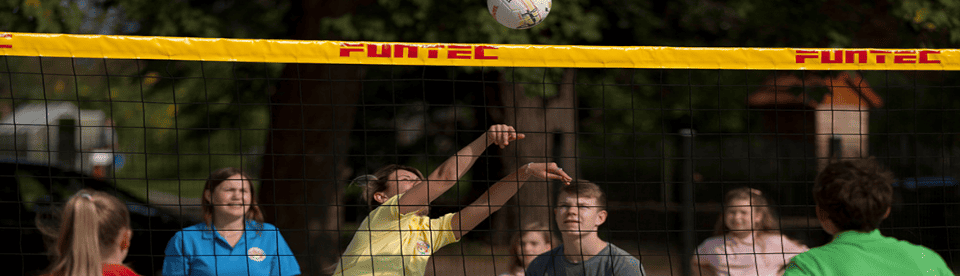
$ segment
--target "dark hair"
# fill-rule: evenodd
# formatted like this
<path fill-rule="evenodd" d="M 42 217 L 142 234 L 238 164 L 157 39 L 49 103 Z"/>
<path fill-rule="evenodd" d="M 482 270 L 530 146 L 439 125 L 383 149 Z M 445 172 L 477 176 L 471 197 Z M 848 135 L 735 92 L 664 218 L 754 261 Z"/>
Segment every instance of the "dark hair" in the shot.
<path fill-rule="evenodd" d="M 49 270 L 49 274 L 57 276 L 96 275 L 102 275 L 102 259 L 108 249 L 114 247 L 118 237 L 123 229 L 131 229 L 129 212 L 127 206 L 115 197 L 106 193 L 89 189 L 82 189 L 69 199 L 61 213 L 59 229 L 55 229 L 39 222 L 38 227 L 44 235 L 51 236 L 56 235 L 56 249 L 52 251 L 54 259 Z"/>
<path fill-rule="evenodd" d="M 531 232 L 540 233 L 543 237 L 545 241 L 553 247 L 561 242 L 561 240 L 555 236 L 545 224 L 541 222 L 532 222 L 527 224 L 519 231 L 514 233 L 511 239 L 510 247 L 511 259 L 511 272 L 518 268 L 525 269 L 522 258 L 521 259 L 522 252 L 517 250 L 517 246 L 522 246 L 521 242 L 522 236 L 526 233 Z"/>
<path fill-rule="evenodd" d="M 819 173 L 813 188 L 813 196 L 817 205 L 825 214 L 827 219 L 834 223 L 840 231 L 853 230 L 864 232 L 872 231 L 878 227 L 892 203 L 893 197 L 893 189 L 891 185 L 894 180 L 893 174 L 870 158 L 871 159 L 848 160 L 830 164 Z"/>
<path fill-rule="evenodd" d="M 215 213 L 213 209 L 213 204 L 207 197 L 202 195 L 209 192 L 212 198 L 215 189 L 226 180 L 232 176 L 239 174 L 250 186 L 251 200 L 250 207 L 244 216 L 245 221 L 252 221 L 256 222 L 254 226 L 259 234 L 264 221 L 262 213 L 257 204 L 257 197 L 249 176 L 242 172 L 240 169 L 232 167 L 225 167 L 217 170 L 211 173 L 205 184 L 204 189 L 201 196 L 202 202 L 203 219 L 209 229 L 213 229 L 212 225 Z"/>
<path fill-rule="evenodd" d="M 727 192 L 724 198 L 724 207 L 732 205 L 732 202 L 736 200 L 749 200 L 752 210 L 761 214 L 761 219 L 755 230 L 765 233 L 774 234 L 780 234 L 776 212 L 772 207 L 772 203 L 760 190 L 747 187 L 740 187 Z M 715 227 L 714 235 L 721 236 L 729 232 L 724 222 L 725 218 L 724 211 L 721 211 Z"/>
<path fill-rule="evenodd" d="M 422 180 L 425 178 L 419 170 L 413 167 L 395 164 L 391 164 L 380 168 L 371 175 L 365 175 L 355 178 L 353 182 L 362 182 L 360 185 L 363 189 L 361 196 L 362 200 L 366 202 L 371 211 L 381 204 L 374 199 L 373 195 L 379 192 L 384 192 L 387 188 L 387 178 L 397 170 L 404 170 L 412 172 Z"/>
<path fill-rule="evenodd" d="M 562 200 L 561 196 L 565 194 L 569 196 L 575 196 L 585 198 L 594 198 L 601 210 L 606 210 L 606 199 L 605 194 L 599 186 L 587 180 L 577 179 L 572 182 L 568 185 L 561 186 L 558 196 L 558 201 Z"/>

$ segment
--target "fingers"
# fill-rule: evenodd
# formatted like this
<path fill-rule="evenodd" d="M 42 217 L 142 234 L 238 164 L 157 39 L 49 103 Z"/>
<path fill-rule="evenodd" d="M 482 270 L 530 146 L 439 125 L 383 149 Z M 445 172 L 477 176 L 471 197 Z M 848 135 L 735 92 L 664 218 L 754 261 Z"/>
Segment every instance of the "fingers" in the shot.
<path fill-rule="evenodd" d="M 543 179 L 550 179 L 559 180 L 565 182 L 568 186 L 573 179 L 563 171 L 562 168 L 559 168 L 556 163 L 550 162 L 552 163 L 537 163 L 531 164 L 529 169 L 531 169 L 533 175 Z"/>
<path fill-rule="evenodd" d="M 549 177 L 552 175 L 558 177 L 556 178 L 550 178 L 564 181 L 568 186 L 571 181 L 572 181 L 572 178 L 564 172 L 562 168 L 561 168 L 555 163 L 550 163 L 548 167 L 548 172 L 551 174 L 547 176 Z"/>
<path fill-rule="evenodd" d="M 491 126 L 488 132 L 488 137 L 493 143 L 498 145 L 502 149 L 509 145 L 510 140 L 511 141 L 525 138 L 525 135 L 517 133 L 515 129 L 512 126 L 501 124 Z"/>
<path fill-rule="evenodd" d="M 499 132 L 497 132 L 497 137 L 495 141 L 496 144 L 500 146 L 501 149 L 505 148 L 508 144 L 509 146 L 509 141 L 510 131 L 512 131 L 512 127 L 510 127 L 506 125 L 498 125 L 499 129 Z"/>
<path fill-rule="evenodd" d="M 566 174 L 560 175 L 562 174 L 547 173 L 544 178 L 546 179 L 550 179 L 563 181 L 565 185 L 569 185 L 572 180 L 570 177 L 565 175 Z"/>

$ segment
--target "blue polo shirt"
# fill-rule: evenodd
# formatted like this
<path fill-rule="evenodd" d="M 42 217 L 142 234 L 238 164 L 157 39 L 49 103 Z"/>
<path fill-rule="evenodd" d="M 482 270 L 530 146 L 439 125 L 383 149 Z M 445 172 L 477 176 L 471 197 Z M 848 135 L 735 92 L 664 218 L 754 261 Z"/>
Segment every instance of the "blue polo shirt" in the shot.
<path fill-rule="evenodd" d="M 248 221 L 245 231 L 235 246 L 230 246 L 223 237 L 203 223 L 188 227 L 175 234 L 166 247 L 163 268 L 163 276 L 179 275 L 244 276 L 253 275 L 300 275 L 300 268 L 289 247 L 276 227 L 268 223 L 263 223 L 258 235 L 256 222 Z"/>

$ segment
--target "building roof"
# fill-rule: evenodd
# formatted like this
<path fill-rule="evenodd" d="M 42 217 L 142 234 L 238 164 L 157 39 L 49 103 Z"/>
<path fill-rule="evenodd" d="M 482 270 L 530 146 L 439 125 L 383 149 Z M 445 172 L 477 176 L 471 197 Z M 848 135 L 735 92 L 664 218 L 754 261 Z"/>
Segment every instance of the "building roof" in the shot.
<path fill-rule="evenodd" d="M 846 72 L 842 72 L 834 77 L 806 76 L 803 80 L 791 74 L 777 75 L 765 82 L 759 90 L 748 97 L 748 106 L 774 106 L 778 108 L 800 107 L 813 109 L 821 105 L 829 105 L 860 106 L 870 108 L 878 108 L 883 106 L 883 100 L 877 95 L 866 81 L 858 74 L 851 75 Z M 826 87 L 831 91 L 820 99 L 816 99 L 806 93 L 806 88 L 798 94 L 789 90 L 793 88 L 802 88 L 805 87 Z"/>

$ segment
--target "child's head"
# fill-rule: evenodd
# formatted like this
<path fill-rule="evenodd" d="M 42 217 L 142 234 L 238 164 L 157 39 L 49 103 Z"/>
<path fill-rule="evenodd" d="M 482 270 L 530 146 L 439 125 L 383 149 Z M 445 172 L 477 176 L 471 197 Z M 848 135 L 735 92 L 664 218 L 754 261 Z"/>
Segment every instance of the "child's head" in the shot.
<path fill-rule="evenodd" d="M 828 233 L 834 234 L 838 232 L 849 230 L 855 230 L 863 232 L 869 232 L 877 228 L 882 220 L 888 215 L 893 198 L 893 189 L 891 185 L 894 180 L 893 174 L 878 164 L 872 159 L 863 159 L 837 162 L 830 164 L 818 174 L 812 193 L 817 206 L 817 213 L 822 223 L 821 224 Z"/>
<path fill-rule="evenodd" d="M 52 263 L 49 275 L 101 275 L 102 259 L 118 254 L 123 259 L 127 253 L 132 233 L 128 208 L 120 200 L 106 193 L 89 189 L 83 189 L 69 199 L 61 213 L 59 230 L 47 229 L 40 223 L 41 228 L 47 235 L 57 233 L 57 244 L 54 253 L 55 259 Z"/>
<path fill-rule="evenodd" d="M 231 167 L 225 167 L 217 170 L 211 173 L 206 182 L 202 194 L 201 205 L 203 213 L 203 218 L 207 225 L 212 225 L 215 217 L 225 218 L 226 217 L 243 217 L 244 220 L 255 221 L 259 223 L 263 223 L 263 216 L 261 211 L 257 204 L 256 195 L 249 177 L 239 169 Z"/>
<path fill-rule="evenodd" d="M 562 186 L 558 195 L 557 206 L 555 213 L 559 229 L 564 233 L 577 232 L 595 232 L 600 225 L 604 223 L 607 215 L 606 208 L 606 198 L 604 193 L 598 185 L 585 180 L 577 180 L 568 185 Z"/>
<path fill-rule="evenodd" d="M 363 178 L 367 181 L 363 184 L 362 198 L 372 210 L 386 201 L 393 196 L 404 193 L 411 188 L 422 181 L 425 178 L 421 172 L 415 168 L 403 165 L 391 164 L 378 169 L 373 175 L 367 175 L 356 178 L 359 179 Z"/>
<path fill-rule="evenodd" d="M 759 190 L 746 187 L 742 187 L 728 191 L 725 196 L 723 204 L 724 209 L 718 219 L 715 229 L 715 235 L 724 235 L 732 231 L 746 231 L 777 232 L 778 227 L 775 213 L 767 197 Z"/>
<path fill-rule="evenodd" d="M 554 241 L 558 241 L 550 231 L 546 225 L 540 222 L 535 222 L 524 225 L 520 231 L 515 233 L 511 240 L 511 245 L 510 249 L 512 258 L 512 266 L 516 268 L 525 268 L 539 255 L 548 251 L 554 247 Z"/>

